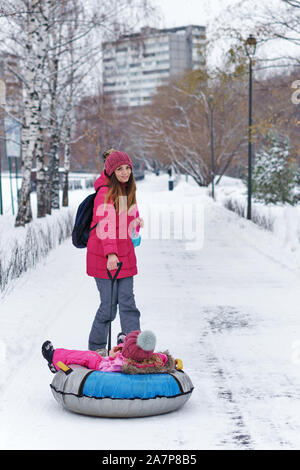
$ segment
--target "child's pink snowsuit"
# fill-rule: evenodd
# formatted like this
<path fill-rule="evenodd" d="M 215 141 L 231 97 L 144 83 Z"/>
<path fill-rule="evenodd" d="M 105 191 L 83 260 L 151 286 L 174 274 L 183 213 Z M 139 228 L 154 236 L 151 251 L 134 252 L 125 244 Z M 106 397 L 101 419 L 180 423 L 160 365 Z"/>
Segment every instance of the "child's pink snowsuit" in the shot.
<path fill-rule="evenodd" d="M 72 364 L 76 364 L 81 365 L 90 369 L 113 372 L 121 372 L 124 359 L 121 353 L 118 353 L 115 358 L 105 357 L 101 357 L 97 352 L 93 351 L 70 350 L 66 349 L 61 349 L 57 348 L 59 349 L 55 349 L 53 357 L 53 363 L 56 369 L 59 370 L 59 367 L 57 366 L 57 362 L 60 361 L 67 365 Z"/>
<path fill-rule="evenodd" d="M 70 350 L 66 349 L 55 349 L 53 357 L 53 363 L 56 369 L 59 370 L 59 367 L 57 366 L 57 362 L 60 361 L 67 365 L 72 364 L 76 364 L 81 365 L 90 369 L 103 371 L 110 372 L 122 372 L 122 365 L 126 363 L 127 359 L 123 356 L 121 352 L 116 353 L 118 354 L 114 358 L 108 357 L 101 357 L 97 352 L 93 351 Z M 161 353 L 157 353 L 163 361 L 163 365 L 165 365 L 167 361 L 167 356 Z M 142 368 L 146 366 L 140 365 L 138 367 Z"/>

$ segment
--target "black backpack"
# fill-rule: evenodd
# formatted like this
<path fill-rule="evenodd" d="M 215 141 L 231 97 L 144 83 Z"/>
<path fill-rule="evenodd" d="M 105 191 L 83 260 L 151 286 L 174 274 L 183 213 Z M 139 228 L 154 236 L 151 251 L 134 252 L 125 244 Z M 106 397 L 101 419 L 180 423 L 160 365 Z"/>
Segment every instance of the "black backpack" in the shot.
<path fill-rule="evenodd" d="M 95 228 L 97 224 L 90 228 L 93 216 L 94 200 L 99 189 L 104 186 L 108 187 L 108 185 L 103 185 L 98 188 L 96 192 L 88 196 L 82 201 L 77 210 L 74 227 L 72 233 L 72 241 L 73 245 L 77 248 L 86 248 L 89 236 L 89 232 Z"/>

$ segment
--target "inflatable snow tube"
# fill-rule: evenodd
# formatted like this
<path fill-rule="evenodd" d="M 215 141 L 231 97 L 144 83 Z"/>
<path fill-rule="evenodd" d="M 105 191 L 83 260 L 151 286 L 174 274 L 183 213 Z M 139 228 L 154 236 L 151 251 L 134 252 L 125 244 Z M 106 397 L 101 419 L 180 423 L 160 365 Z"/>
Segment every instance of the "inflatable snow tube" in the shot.
<path fill-rule="evenodd" d="M 78 413 L 91 416 L 124 418 L 149 416 L 167 413 L 176 410 L 185 404 L 189 399 L 193 390 L 193 385 L 188 375 L 181 370 L 175 370 L 169 373 L 133 375 L 115 372 L 105 372 L 92 370 L 76 365 L 71 365 L 69 373 L 65 373 L 61 370 L 56 373 L 50 386 L 55 400 L 68 410 Z"/>

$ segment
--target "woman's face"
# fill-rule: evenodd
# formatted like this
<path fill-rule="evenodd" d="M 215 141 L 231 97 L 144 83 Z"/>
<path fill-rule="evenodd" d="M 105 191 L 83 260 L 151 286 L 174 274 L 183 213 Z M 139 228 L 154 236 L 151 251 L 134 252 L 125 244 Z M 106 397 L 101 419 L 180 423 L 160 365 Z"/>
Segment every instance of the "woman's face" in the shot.
<path fill-rule="evenodd" d="M 123 183 L 128 181 L 131 173 L 131 168 L 129 165 L 125 164 L 117 168 L 115 171 L 116 178 L 117 178 L 119 182 L 123 182 Z"/>

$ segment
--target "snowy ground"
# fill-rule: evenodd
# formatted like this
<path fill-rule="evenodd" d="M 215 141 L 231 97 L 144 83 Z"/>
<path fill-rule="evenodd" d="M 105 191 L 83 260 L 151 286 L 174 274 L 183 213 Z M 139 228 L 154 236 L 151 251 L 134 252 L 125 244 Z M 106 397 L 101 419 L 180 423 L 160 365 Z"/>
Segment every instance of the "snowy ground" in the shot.
<path fill-rule="evenodd" d="M 252 198 L 252 220 L 264 218 L 272 227 L 272 231 L 277 238 L 288 248 L 293 251 L 300 249 L 300 204 L 293 206 L 286 204 L 270 204 L 266 205 L 262 202 L 259 202 Z M 240 208 L 244 208 L 245 218 L 247 211 L 247 188 L 241 179 L 226 176 L 222 176 L 219 184 L 215 185 L 215 198 L 216 202 L 225 205 L 225 201 L 231 201 L 238 204 Z M 218 176 L 215 177 L 217 182 Z M 211 192 L 211 185 L 209 185 L 210 190 Z"/>
<path fill-rule="evenodd" d="M 0 449 L 295 449 L 300 447 L 300 353 L 300 326 L 299 307 L 300 261 L 299 251 L 286 249 L 276 237 L 212 201 L 203 190 L 183 179 L 172 192 L 167 191 L 167 176 L 148 175 L 145 180 L 138 182 L 138 201 L 141 208 L 161 202 L 195 204 L 204 206 L 204 244 L 201 250 L 187 250 L 185 239 L 143 239 L 141 246 L 136 249 L 139 273 L 135 278 L 135 298 L 142 315 L 142 328 L 153 329 L 158 339 L 157 350 L 168 348 L 174 356 L 182 358 L 185 370 L 196 386 L 191 398 L 183 408 L 167 415 L 127 420 L 94 418 L 73 414 L 61 408 L 52 397 L 49 384 L 53 377 L 40 353 L 41 343 L 50 338 L 56 347 L 86 348 L 88 335 L 99 300 L 94 280 L 85 275 L 85 250 L 76 250 L 68 240 L 51 252 L 38 266 L 16 281 L 13 288 L 0 303 L 0 357 L 2 374 L 0 380 Z M 119 331 L 119 321 L 113 323 L 113 339 Z"/>

